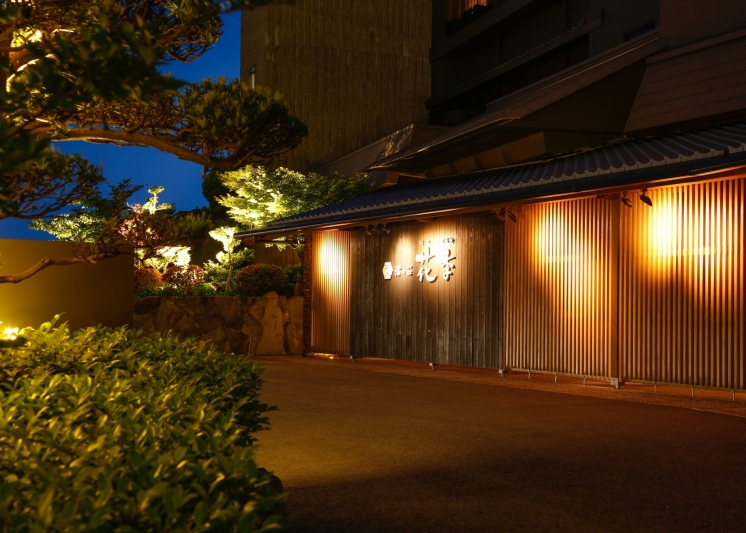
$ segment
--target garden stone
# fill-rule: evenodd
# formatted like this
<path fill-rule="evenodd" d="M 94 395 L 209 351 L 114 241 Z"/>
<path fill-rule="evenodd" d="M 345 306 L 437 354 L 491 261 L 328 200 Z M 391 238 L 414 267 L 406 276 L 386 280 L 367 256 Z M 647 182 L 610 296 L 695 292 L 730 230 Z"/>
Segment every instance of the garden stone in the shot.
<path fill-rule="evenodd" d="M 182 316 L 177 319 L 174 325 L 176 329 L 180 332 L 180 337 L 195 336 L 199 336 L 203 333 L 198 326 L 195 318 L 196 316 L 195 312 L 187 309 Z"/>
<path fill-rule="evenodd" d="M 143 314 L 135 314 L 133 318 L 133 326 L 135 330 L 142 330 L 144 336 L 148 336 L 152 335 L 154 329 L 153 318 L 152 314 L 148 313 Z"/>
<path fill-rule="evenodd" d="M 262 336 L 262 325 L 251 315 L 246 312 L 243 316 L 243 324 L 241 330 L 242 334 L 246 337 L 246 347 L 243 353 L 254 354 L 256 353 L 256 349 Z"/>
<path fill-rule="evenodd" d="M 284 340 L 284 333 L 282 312 L 278 304 L 278 295 L 274 292 L 265 294 L 266 304 L 262 318 L 260 322 L 262 326 L 262 335 L 256 350 L 256 355 L 285 355 Z"/>
<path fill-rule="evenodd" d="M 292 355 L 302 355 L 303 351 L 303 334 L 302 329 L 298 328 L 293 322 L 287 322 L 284 327 L 285 331 L 285 349 L 287 354 Z"/>
<path fill-rule="evenodd" d="M 176 321 L 182 314 L 182 313 L 173 302 L 171 298 L 162 298 L 162 302 L 155 315 L 154 327 L 158 331 L 165 332 L 171 329 L 173 329 Z"/>
<path fill-rule="evenodd" d="M 231 349 L 230 340 L 234 332 L 230 329 L 221 327 L 204 334 L 202 337 L 203 341 L 214 344 L 218 347 L 218 349 L 226 353 L 230 353 Z"/>
<path fill-rule="evenodd" d="M 198 322 L 200 330 L 204 333 L 206 333 L 219 328 L 223 328 L 225 325 L 225 321 L 222 316 L 219 309 L 215 308 L 210 308 L 203 316 L 199 318 Z"/>
<path fill-rule="evenodd" d="M 303 325 L 303 297 L 294 297 L 289 299 L 288 298 L 286 309 L 289 316 L 289 321 L 293 323 L 298 329 L 302 329 Z"/>
<path fill-rule="evenodd" d="M 261 321 L 268 301 L 266 295 L 256 300 L 256 302 L 249 308 L 249 312 L 257 321 Z M 267 293 L 270 294 L 275 294 L 276 297 L 276 293 Z"/>
<path fill-rule="evenodd" d="M 134 312 L 141 315 L 155 312 L 159 308 L 160 298 L 158 297 L 144 297 L 142 298 L 136 298 L 135 301 Z"/>
<path fill-rule="evenodd" d="M 226 296 L 212 298 L 216 307 L 220 312 L 226 324 L 233 321 L 238 313 L 240 308 L 240 303 L 239 298 Z"/>

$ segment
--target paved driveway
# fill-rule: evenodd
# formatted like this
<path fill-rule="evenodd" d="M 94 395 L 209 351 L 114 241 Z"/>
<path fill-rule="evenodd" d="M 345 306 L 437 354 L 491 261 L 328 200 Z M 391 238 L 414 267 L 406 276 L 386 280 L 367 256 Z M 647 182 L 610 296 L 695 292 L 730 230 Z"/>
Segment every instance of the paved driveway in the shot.
<path fill-rule="evenodd" d="M 443 531 L 746 531 L 746 419 L 692 410 L 505 387 L 431 379 L 362 370 L 350 364 L 315 364 L 263 359 L 266 366 L 263 400 L 280 408 L 271 414 L 272 430 L 260 434 L 258 463 L 276 472 L 289 494 L 288 509 L 298 531 L 340 532 Z"/>

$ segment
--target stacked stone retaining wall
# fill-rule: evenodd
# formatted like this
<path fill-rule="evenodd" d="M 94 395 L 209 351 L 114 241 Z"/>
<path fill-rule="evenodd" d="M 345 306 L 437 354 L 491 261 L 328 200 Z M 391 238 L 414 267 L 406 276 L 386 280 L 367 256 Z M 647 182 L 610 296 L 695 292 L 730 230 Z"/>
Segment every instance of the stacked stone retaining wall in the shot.
<path fill-rule="evenodd" d="M 181 338 L 192 337 L 215 343 L 221 351 L 260 355 L 301 355 L 303 351 L 303 297 L 286 298 L 271 292 L 262 297 L 256 298 L 223 296 L 213 297 L 188 296 L 180 297 L 144 297 L 135 299 L 133 324 L 136 329 L 142 329 L 145 334 L 170 331 Z"/>

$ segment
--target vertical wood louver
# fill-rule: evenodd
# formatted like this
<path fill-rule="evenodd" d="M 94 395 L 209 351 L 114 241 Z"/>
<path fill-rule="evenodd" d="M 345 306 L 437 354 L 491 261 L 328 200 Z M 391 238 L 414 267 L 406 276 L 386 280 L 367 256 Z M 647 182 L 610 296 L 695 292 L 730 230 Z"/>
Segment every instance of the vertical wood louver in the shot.
<path fill-rule="evenodd" d="M 350 324 L 350 273 L 349 262 L 350 232 L 340 231 L 322 231 L 314 234 L 312 250 L 313 259 L 311 277 L 312 294 L 311 352 L 330 354 L 349 354 Z"/>
<path fill-rule="evenodd" d="M 594 199 L 539 204 L 516 209 L 517 223 L 506 222 L 505 345 L 505 367 L 509 368 L 604 377 L 610 376 L 609 360 L 615 333 L 610 277 L 611 247 L 614 200 Z"/>
<path fill-rule="evenodd" d="M 620 349 L 623 377 L 628 380 L 641 380 L 743 389 L 746 384 L 744 366 L 746 354 L 746 316 L 744 308 L 744 286 L 746 179 L 705 182 L 648 191 L 654 206 L 645 206 L 636 195 L 630 195 L 634 208 L 623 210 L 621 222 L 620 309 Z"/>

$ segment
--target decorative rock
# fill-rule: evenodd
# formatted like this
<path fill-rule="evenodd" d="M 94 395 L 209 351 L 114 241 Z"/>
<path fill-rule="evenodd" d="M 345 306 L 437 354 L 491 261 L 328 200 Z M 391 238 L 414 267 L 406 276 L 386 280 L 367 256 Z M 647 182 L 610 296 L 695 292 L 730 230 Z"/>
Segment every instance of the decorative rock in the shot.
<path fill-rule="evenodd" d="M 294 355 L 302 355 L 303 351 L 302 340 L 302 329 L 297 327 L 293 322 L 287 322 L 284 327 L 285 333 L 284 346 L 287 354 Z"/>
<path fill-rule="evenodd" d="M 264 314 L 264 311 L 267 304 L 267 294 L 264 297 L 257 299 L 255 303 L 249 308 L 249 312 L 257 321 L 261 321 Z M 276 293 L 268 293 L 271 294 L 275 294 L 276 297 Z"/>
<path fill-rule="evenodd" d="M 182 316 L 176 320 L 173 326 L 179 333 L 181 338 L 193 336 L 198 337 L 202 335 L 202 332 L 198 326 L 196 320 L 196 313 L 191 310 L 184 310 Z"/>
<path fill-rule="evenodd" d="M 288 314 L 288 320 L 294 324 L 295 324 L 298 329 L 302 329 L 303 325 L 303 297 L 294 297 L 287 300 L 286 310 Z"/>
<path fill-rule="evenodd" d="M 181 317 L 182 313 L 173 302 L 171 298 L 162 298 L 162 301 L 155 315 L 154 326 L 156 330 L 163 332 L 173 329 L 174 324 L 179 317 Z"/>
<path fill-rule="evenodd" d="M 284 330 L 283 325 L 282 312 L 278 304 L 278 295 L 274 292 L 270 292 L 263 297 L 267 300 L 263 315 L 260 321 L 262 328 L 262 335 L 256 350 L 256 355 L 285 355 L 284 340 Z"/>
<path fill-rule="evenodd" d="M 158 308 L 160 303 L 160 298 L 156 297 L 145 297 L 141 298 L 136 298 L 135 303 L 134 310 L 135 314 L 143 314 L 156 312 Z"/>
<path fill-rule="evenodd" d="M 225 321 L 219 309 L 217 307 L 208 309 L 204 315 L 198 319 L 198 325 L 203 334 L 219 328 L 223 328 L 225 325 Z"/>
<path fill-rule="evenodd" d="M 262 335 L 262 326 L 252 315 L 245 313 L 243 317 L 243 324 L 241 330 L 242 334 L 247 338 L 245 351 L 242 353 L 255 354 Z"/>
<path fill-rule="evenodd" d="M 235 332 L 230 329 L 221 327 L 213 330 L 203 335 L 201 340 L 214 344 L 223 352 L 231 352 L 231 339 Z"/>
<path fill-rule="evenodd" d="M 220 350 L 237 353 L 267 355 L 302 354 L 303 297 L 284 298 L 272 292 L 260 298 L 224 297 L 147 297 L 135 299 L 135 312 L 133 316 L 133 326 L 147 336 L 156 331 L 164 333 L 170 331 L 180 338 L 195 337 L 216 344 Z"/>
<path fill-rule="evenodd" d="M 233 321 L 240 308 L 240 303 L 239 298 L 222 296 L 213 298 L 215 304 L 226 324 Z"/>
<path fill-rule="evenodd" d="M 134 329 L 138 330 L 142 330 L 144 335 L 152 335 L 154 329 L 153 318 L 152 314 L 146 313 L 148 314 L 135 314 L 133 318 L 133 325 Z"/>

